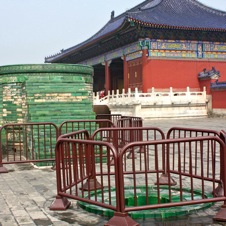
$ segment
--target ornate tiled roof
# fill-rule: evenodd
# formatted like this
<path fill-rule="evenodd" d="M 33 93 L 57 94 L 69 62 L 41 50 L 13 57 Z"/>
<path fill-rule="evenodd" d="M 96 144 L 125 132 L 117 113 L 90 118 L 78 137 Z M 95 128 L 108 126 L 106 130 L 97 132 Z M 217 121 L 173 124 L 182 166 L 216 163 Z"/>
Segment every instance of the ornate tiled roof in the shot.
<path fill-rule="evenodd" d="M 216 30 L 214 31 L 226 30 L 226 12 L 221 11 L 210 8 L 194 0 L 151 0 L 153 1 L 148 1 L 142 6 L 135 10 L 131 10 L 128 14 L 128 19 L 141 24 L 148 26 L 155 26 L 160 27 L 181 29 L 196 30 Z"/>
<path fill-rule="evenodd" d="M 59 53 L 53 56 L 46 57 L 46 62 L 52 62 L 56 59 L 66 56 L 72 52 L 88 45 L 96 42 L 101 39 L 114 33 L 121 29 L 125 23 L 133 23 L 142 25 L 146 27 L 164 28 L 173 29 L 193 30 L 216 31 L 226 31 L 226 12 L 225 12 L 208 7 L 195 0 L 147 0 L 134 7 L 122 14 L 117 17 L 113 18 L 97 33 L 87 40 L 77 45 L 66 50 L 63 50 Z"/>
<path fill-rule="evenodd" d="M 198 78 L 200 79 L 204 79 L 208 78 L 211 79 L 215 79 L 217 80 L 220 76 L 220 72 L 215 69 L 215 67 L 211 67 L 213 68 L 210 70 L 206 70 L 206 68 L 204 68 L 202 72 L 199 73 Z"/>
<path fill-rule="evenodd" d="M 213 83 L 212 82 L 210 88 L 213 89 L 217 90 L 226 89 L 226 82 L 219 82 L 217 81 Z"/>

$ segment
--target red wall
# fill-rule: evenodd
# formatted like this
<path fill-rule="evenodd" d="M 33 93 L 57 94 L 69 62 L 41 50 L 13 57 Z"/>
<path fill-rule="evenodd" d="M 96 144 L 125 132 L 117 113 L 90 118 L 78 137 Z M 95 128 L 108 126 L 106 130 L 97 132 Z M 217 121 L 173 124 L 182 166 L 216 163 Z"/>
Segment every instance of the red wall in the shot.
<path fill-rule="evenodd" d="M 215 109 L 224 109 L 222 108 L 226 109 L 226 98 L 225 100 L 226 94 L 226 90 L 213 90 L 212 93 L 212 108 Z"/>
<path fill-rule="evenodd" d="M 200 88 L 200 83 L 198 78 L 198 74 L 205 68 L 208 70 L 211 70 L 213 66 L 220 72 L 221 76 L 219 81 L 226 81 L 226 62 L 213 61 L 207 60 L 182 60 L 152 59 L 148 59 L 143 66 L 143 92 L 147 92 L 147 90 L 153 87 L 156 88 L 167 88 L 171 87 L 176 88 L 184 88 L 188 87 L 193 88 Z"/>

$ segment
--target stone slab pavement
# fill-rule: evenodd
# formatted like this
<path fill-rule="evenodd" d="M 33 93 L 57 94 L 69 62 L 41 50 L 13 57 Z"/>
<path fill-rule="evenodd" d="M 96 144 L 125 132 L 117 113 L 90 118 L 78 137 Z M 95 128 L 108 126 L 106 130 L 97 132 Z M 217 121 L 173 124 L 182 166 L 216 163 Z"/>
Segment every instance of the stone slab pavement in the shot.
<path fill-rule="evenodd" d="M 70 200 L 72 203 L 71 207 L 65 211 L 50 211 L 49 207 L 54 200 L 56 195 L 56 180 L 55 171 L 50 168 L 39 168 L 35 167 L 31 164 L 8 164 L 4 166 L 9 170 L 9 173 L 0 174 L 0 226 L 54 226 L 65 226 L 69 225 L 82 226 L 98 226 L 103 225 L 110 220 L 101 216 L 86 212 L 86 211 L 78 207 L 75 200 Z M 142 220 L 135 220 L 142 226 L 183 226 L 188 225 L 195 226 L 226 225 L 224 222 L 213 222 L 212 218 L 219 209 L 222 203 L 218 203 L 208 209 L 199 211 L 187 216 L 178 218 L 163 220 L 150 219 Z M 159 128 L 166 132 L 170 128 L 174 126 L 179 126 L 197 128 L 220 130 L 226 130 L 226 118 L 190 118 L 186 119 L 172 119 L 144 120 L 144 126 L 154 126 Z"/>

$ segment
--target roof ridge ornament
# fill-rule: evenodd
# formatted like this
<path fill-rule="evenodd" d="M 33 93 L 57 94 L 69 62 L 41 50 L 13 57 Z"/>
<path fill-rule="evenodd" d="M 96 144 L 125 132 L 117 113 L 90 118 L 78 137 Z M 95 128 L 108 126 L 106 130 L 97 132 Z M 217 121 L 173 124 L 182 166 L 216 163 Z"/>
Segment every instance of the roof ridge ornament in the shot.
<path fill-rule="evenodd" d="M 111 20 L 114 19 L 115 15 L 115 11 L 113 10 L 111 13 Z"/>

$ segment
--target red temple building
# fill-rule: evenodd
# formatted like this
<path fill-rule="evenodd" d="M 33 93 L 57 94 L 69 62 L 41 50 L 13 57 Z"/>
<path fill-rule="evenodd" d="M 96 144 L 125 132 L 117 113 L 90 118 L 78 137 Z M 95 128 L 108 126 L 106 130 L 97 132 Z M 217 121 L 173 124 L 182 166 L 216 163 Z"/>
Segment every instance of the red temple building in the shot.
<path fill-rule="evenodd" d="M 206 86 L 207 95 L 211 96 L 212 102 L 212 108 L 217 112 L 226 112 L 226 100 L 225 102 L 226 91 L 226 12 L 211 8 L 195 0 L 146 0 L 115 18 L 113 11 L 110 19 L 103 28 L 87 40 L 66 50 L 62 50 L 60 53 L 45 58 L 45 63 L 63 63 L 91 65 L 94 69 L 94 92 L 106 89 L 106 91 L 111 90 L 125 90 L 137 88 L 143 92 L 148 92 L 154 87 L 157 89 L 169 89 L 170 86 L 176 89 L 183 89 L 187 88 L 201 90 Z"/>

